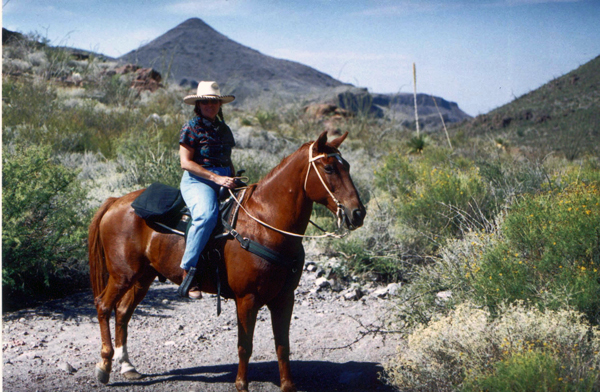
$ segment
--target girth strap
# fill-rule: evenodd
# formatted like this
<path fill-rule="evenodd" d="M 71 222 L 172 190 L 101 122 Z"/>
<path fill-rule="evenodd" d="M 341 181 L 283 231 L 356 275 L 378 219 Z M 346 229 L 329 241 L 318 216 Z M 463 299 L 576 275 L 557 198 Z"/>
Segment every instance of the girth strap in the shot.
<path fill-rule="evenodd" d="M 241 203 L 240 202 L 235 210 L 229 209 L 228 212 L 222 215 L 222 224 L 225 231 L 239 242 L 242 248 L 260 257 L 273 264 L 285 267 L 290 267 L 295 268 L 299 263 L 304 261 L 305 253 L 302 245 L 300 248 L 300 252 L 292 257 L 273 250 L 255 241 L 242 236 L 241 234 L 236 231 L 234 227 L 237 221 L 237 217 Z M 241 196 L 240 200 L 242 200 L 244 195 Z"/>
<path fill-rule="evenodd" d="M 246 250 L 260 257 L 273 264 L 283 266 L 295 266 L 298 261 L 304 259 L 304 251 L 302 246 L 301 254 L 290 260 L 290 257 L 281 253 L 274 251 L 269 248 L 264 246 L 257 242 L 241 236 L 235 229 L 230 229 L 229 231 L 232 236 L 239 242 L 241 247 Z"/>

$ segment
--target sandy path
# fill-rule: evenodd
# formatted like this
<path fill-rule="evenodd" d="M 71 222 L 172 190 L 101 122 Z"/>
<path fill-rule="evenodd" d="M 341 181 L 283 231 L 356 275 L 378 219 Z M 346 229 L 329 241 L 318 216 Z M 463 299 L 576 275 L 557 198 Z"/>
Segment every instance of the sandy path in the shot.
<path fill-rule="evenodd" d="M 235 391 L 234 382 L 237 369 L 237 337 L 234 301 L 224 302 L 222 316 L 216 317 L 216 297 L 207 295 L 200 301 L 181 300 L 176 295 L 176 285 L 156 282 L 136 312 L 130 324 L 129 351 L 131 360 L 145 377 L 141 381 L 128 382 L 114 369 L 107 387 L 96 381 L 93 375 L 94 364 L 100 359 L 100 336 L 91 293 L 81 293 L 34 308 L 6 314 L 3 318 L 3 391 Z M 378 381 L 382 362 L 394 353 L 398 337 L 392 334 L 386 338 L 369 335 L 348 348 L 330 350 L 351 343 L 366 330 L 360 326 L 378 323 L 389 302 L 370 294 L 357 301 L 346 301 L 337 293 L 327 290 L 315 292 L 315 273 L 305 271 L 297 294 L 291 329 L 292 355 L 292 369 L 299 391 L 393 391 Z M 259 312 L 249 376 L 251 391 L 279 391 L 279 378 L 268 309 L 264 308 Z"/>

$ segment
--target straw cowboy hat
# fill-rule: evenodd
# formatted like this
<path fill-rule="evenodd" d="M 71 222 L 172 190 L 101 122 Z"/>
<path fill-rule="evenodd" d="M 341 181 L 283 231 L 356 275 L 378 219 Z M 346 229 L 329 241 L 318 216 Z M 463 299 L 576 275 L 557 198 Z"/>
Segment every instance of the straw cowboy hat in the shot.
<path fill-rule="evenodd" d="M 189 95 L 184 98 L 184 103 L 191 105 L 195 105 L 196 101 L 201 100 L 207 99 L 211 99 L 220 100 L 224 104 L 232 102 L 236 98 L 231 95 L 221 95 L 219 86 L 216 82 L 212 81 L 201 81 L 198 85 L 196 95 Z"/>

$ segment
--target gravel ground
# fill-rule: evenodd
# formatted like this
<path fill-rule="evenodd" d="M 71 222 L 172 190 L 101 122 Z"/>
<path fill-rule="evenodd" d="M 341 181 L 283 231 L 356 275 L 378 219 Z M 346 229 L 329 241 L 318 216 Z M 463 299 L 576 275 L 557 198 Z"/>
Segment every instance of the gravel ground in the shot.
<path fill-rule="evenodd" d="M 202 300 L 196 301 L 177 298 L 175 285 L 156 281 L 130 322 L 128 346 L 130 358 L 144 378 L 138 381 L 126 381 L 115 365 L 108 385 L 101 385 L 93 375 L 94 365 L 100 358 L 100 335 L 91 293 L 81 293 L 34 308 L 3 314 L 3 391 L 235 391 L 234 383 L 237 370 L 237 334 L 234 301 L 222 302 L 223 312 L 216 317 L 216 296 L 205 295 Z M 399 339 L 398 335 L 364 334 L 379 325 L 390 303 L 374 290 L 357 300 L 344 300 L 345 291 L 335 292 L 319 276 L 317 268 L 309 262 L 296 293 L 296 301 L 290 334 L 292 370 L 298 391 L 394 391 L 379 380 L 381 364 L 394 354 Z M 268 309 L 264 308 L 259 313 L 254 338 L 254 349 L 250 365 L 249 378 L 251 391 L 279 391 L 279 376 Z"/>

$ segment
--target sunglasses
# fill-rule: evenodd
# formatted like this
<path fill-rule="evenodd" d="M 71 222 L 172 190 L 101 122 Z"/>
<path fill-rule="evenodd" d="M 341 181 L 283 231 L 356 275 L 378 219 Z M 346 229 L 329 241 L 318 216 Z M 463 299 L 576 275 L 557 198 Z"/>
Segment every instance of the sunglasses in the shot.
<path fill-rule="evenodd" d="M 220 103 L 220 100 L 216 99 L 207 99 L 203 100 L 198 100 L 199 104 L 204 105 L 211 105 Z"/>

